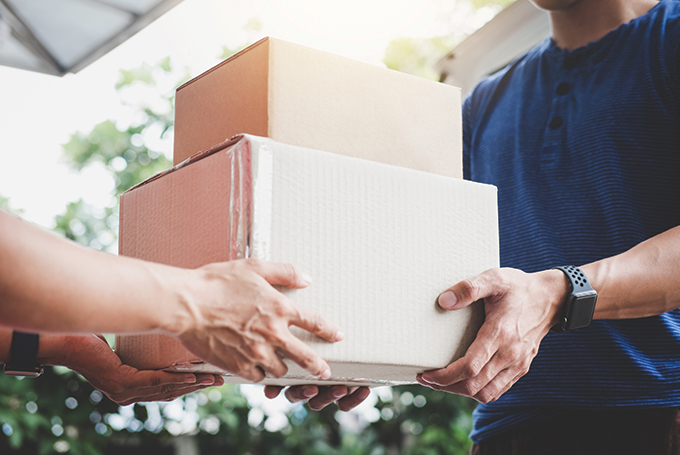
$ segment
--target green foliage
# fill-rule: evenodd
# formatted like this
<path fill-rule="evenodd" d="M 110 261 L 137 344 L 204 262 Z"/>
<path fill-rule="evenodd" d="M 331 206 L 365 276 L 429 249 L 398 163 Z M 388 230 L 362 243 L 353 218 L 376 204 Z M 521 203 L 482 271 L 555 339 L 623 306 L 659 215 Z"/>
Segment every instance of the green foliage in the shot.
<path fill-rule="evenodd" d="M 5 197 L 4 196 L 0 194 L 0 209 L 3 209 L 7 211 L 16 215 L 20 215 L 24 212 L 22 211 L 24 210 L 13 207 L 9 198 Z"/>
<path fill-rule="evenodd" d="M 439 60 L 453 47 L 460 41 L 459 37 L 455 35 L 430 38 L 400 38 L 390 41 L 386 50 L 383 61 L 388 68 L 426 78 L 432 80 L 439 80 L 439 75 L 434 69 L 435 63 Z"/>
<path fill-rule="evenodd" d="M 171 79 L 173 88 L 187 78 L 185 73 L 177 75 L 168 59 L 163 59 L 154 68 L 147 65 L 131 70 L 122 70 L 120 78 L 116 85 L 117 90 L 124 94 L 125 90 L 141 87 L 155 96 L 151 102 L 136 104 L 133 108 L 136 114 L 134 123 L 121 127 L 116 121 L 108 120 L 98 124 L 89 133 L 75 132 L 63 147 L 63 161 L 77 172 L 91 166 L 102 166 L 114 180 L 114 192 L 108 206 L 97 208 L 85 203 L 82 199 L 68 204 L 66 211 L 56 217 L 56 231 L 75 241 L 94 248 L 112 251 L 116 243 L 118 223 L 118 195 L 171 165 L 170 161 L 164 154 L 146 145 L 150 139 L 163 138 L 172 130 L 174 117 L 171 97 L 165 93 L 159 92 L 157 87 L 168 84 L 162 80 Z"/>
<path fill-rule="evenodd" d="M 517 0 L 469 0 L 476 10 L 483 7 L 492 6 L 496 6 L 502 8 L 504 8 L 509 5 L 515 2 Z"/>

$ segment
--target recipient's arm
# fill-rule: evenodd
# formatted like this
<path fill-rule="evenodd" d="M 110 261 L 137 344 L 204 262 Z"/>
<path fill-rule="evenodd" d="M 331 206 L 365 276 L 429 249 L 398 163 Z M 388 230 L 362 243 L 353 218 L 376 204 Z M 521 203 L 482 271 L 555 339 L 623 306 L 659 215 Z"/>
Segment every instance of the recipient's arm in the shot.
<path fill-rule="evenodd" d="M 166 401 L 207 387 L 223 385 L 224 381 L 222 377 L 208 374 L 174 374 L 161 371 L 141 371 L 123 364 L 103 338 L 93 334 L 79 335 L 42 334 L 39 339 L 39 349 L 37 353 L 37 363 L 44 365 L 59 365 L 68 367 L 84 376 L 92 385 L 102 391 L 113 401 L 121 405 L 126 405 L 137 402 L 156 401 Z M 10 357 L 10 348 L 12 337 L 12 329 L 0 328 L 0 364 L 9 362 Z"/>
<path fill-rule="evenodd" d="M 419 382 L 433 388 L 473 397 L 483 403 L 497 399 L 527 372 L 544 336 L 563 316 L 565 299 L 569 291 L 569 283 L 564 273 L 558 270 L 548 270 L 530 274 L 514 269 L 492 269 L 470 279 L 457 283 L 439 296 L 440 307 L 449 310 L 460 309 L 480 299 L 484 300 L 486 318 L 475 340 L 464 356 L 445 368 L 425 373 L 418 378 Z M 680 307 L 680 226 L 652 238 L 619 255 L 580 267 L 599 294 L 594 316 L 598 319 L 615 319 L 638 318 L 656 315 Z"/>
<path fill-rule="evenodd" d="M 291 333 L 288 326 L 295 325 L 332 342 L 343 338 L 338 329 L 315 313 L 297 306 L 271 286 L 304 287 L 310 283 L 291 265 L 248 260 L 211 264 L 192 271 L 124 257 L 113 256 L 86 248 L 41 230 L 0 210 L 0 325 L 30 331 L 110 333 L 160 331 L 176 336 L 195 355 L 225 370 L 254 381 L 263 379 L 265 371 L 278 378 L 287 372 L 287 368 L 279 356 L 280 352 L 314 374 L 326 378 L 330 376 L 328 365 L 309 347 Z"/>

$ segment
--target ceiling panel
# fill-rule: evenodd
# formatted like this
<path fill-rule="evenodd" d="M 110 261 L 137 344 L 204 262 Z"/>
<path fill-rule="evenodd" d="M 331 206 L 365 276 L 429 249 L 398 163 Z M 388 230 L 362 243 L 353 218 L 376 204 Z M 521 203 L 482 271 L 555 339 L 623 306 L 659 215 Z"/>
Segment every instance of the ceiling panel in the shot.
<path fill-rule="evenodd" d="M 118 45 L 170 9 L 182 0 L 0 0 L 0 20 L 11 29 L 4 40 L 0 35 L 0 64 L 53 74 L 63 75 L 69 72 L 77 72 Z M 36 65 L 36 58 L 42 62 Z"/>

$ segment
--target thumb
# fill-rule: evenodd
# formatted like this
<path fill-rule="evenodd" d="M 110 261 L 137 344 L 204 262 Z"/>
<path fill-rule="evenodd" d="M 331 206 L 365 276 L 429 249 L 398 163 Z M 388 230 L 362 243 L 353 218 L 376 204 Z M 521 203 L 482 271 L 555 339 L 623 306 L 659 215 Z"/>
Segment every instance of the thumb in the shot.
<path fill-rule="evenodd" d="M 449 310 L 458 310 L 470 305 L 476 301 L 487 297 L 493 292 L 492 285 L 493 280 L 489 279 L 488 272 L 485 272 L 475 277 L 461 281 L 440 294 L 437 299 L 437 302 L 442 309 Z"/>

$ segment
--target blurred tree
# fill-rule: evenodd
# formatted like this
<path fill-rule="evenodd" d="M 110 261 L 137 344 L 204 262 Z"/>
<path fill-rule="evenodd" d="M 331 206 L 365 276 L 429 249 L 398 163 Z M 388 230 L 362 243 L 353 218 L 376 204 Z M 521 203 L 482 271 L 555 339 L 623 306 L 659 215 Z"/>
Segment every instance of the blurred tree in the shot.
<path fill-rule="evenodd" d="M 438 16 L 438 21 L 445 25 L 446 33 L 426 38 L 401 37 L 394 39 L 388 44 L 383 61 L 388 68 L 400 71 L 433 80 L 439 80 L 439 75 L 434 69 L 435 64 L 467 36 L 494 16 L 499 11 L 516 0 L 442 0 Z M 451 18 L 465 18 L 461 21 L 452 21 Z"/>
<path fill-rule="evenodd" d="M 17 215 L 21 215 L 23 212 L 23 210 L 17 208 L 12 205 L 10 199 L 0 194 L 0 208 L 1 208 L 11 213 L 13 213 Z"/>

